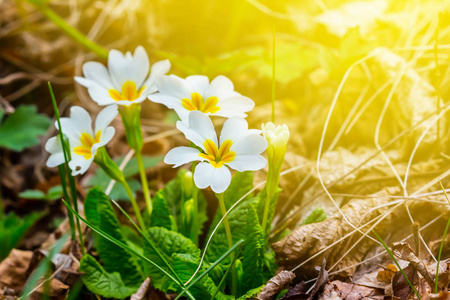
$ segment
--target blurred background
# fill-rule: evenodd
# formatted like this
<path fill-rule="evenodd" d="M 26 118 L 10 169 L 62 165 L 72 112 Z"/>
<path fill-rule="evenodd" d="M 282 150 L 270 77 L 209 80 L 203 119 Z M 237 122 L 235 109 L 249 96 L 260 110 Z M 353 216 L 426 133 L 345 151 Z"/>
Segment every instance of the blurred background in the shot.
<path fill-rule="evenodd" d="M 394 197 L 440 190 L 438 178 L 446 185 L 450 159 L 448 117 L 448 103 L 450 76 L 450 5 L 449 1 L 391 0 L 354 1 L 330 0 L 236 0 L 222 1 L 204 0 L 182 1 L 156 0 L 58 0 L 45 3 L 71 25 L 105 48 L 132 52 L 138 44 L 145 47 L 152 62 L 168 58 L 172 64 L 171 73 L 183 77 L 195 74 L 207 75 L 211 79 L 218 75 L 225 75 L 232 79 L 238 92 L 253 99 L 257 105 L 249 115 L 250 126 L 259 128 L 261 123 L 270 121 L 271 107 L 273 52 L 275 47 L 275 68 L 276 122 L 289 124 L 291 137 L 284 169 L 289 171 L 281 180 L 283 192 L 278 205 L 273 236 L 278 237 L 297 227 L 311 211 L 320 207 L 328 217 L 353 199 L 381 192 Z M 47 87 L 47 80 L 53 84 L 62 114 L 72 105 L 82 105 L 95 115 L 100 109 L 88 96 L 85 90 L 73 82 L 73 75 L 80 75 L 82 63 L 90 60 L 105 61 L 85 49 L 70 38 L 31 4 L 39 0 L 0 0 L 0 104 L 6 118 L 22 105 L 35 105 L 38 112 L 50 118 L 54 115 Z M 45 168 L 46 152 L 42 149 L 46 138 L 55 134 L 48 124 L 41 139 L 25 149 L 0 148 L 0 182 L 6 210 L 25 214 L 29 200 L 19 194 L 30 188 L 47 192 L 57 181 L 56 171 Z M 172 132 L 146 145 L 146 155 L 161 156 L 176 144 L 186 143 L 183 137 L 174 132 L 174 116 L 160 105 L 146 101 L 143 105 L 144 130 L 147 136 Z M 438 213 L 448 213 L 442 206 L 420 203 L 415 215 L 413 203 L 411 219 L 405 211 L 386 218 L 387 227 L 410 223 L 416 219 L 425 224 Z M 159 164 L 151 169 L 152 189 L 160 187 L 175 174 L 169 167 Z M 119 135 L 109 147 L 113 157 L 125 155 L 128 150 L 119 127 Z M 93 174 L 89 172 L 80 182 L 86 186 Z M 59 204 L 51 204 L 50 209 L 60 216 Z M 47 207 L 46 203 L 32 203 L 36 206 Z M 264 174 L 260 173 L 256 180 L 263 180 Z M 406 232 L 398 229 L 399 237 Z"/>

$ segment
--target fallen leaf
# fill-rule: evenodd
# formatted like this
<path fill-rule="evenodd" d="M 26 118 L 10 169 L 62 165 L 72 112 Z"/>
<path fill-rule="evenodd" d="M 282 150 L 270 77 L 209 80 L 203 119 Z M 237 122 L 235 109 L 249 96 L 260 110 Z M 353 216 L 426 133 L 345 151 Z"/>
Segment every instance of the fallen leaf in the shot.
<path fill-rule="evenodd" d="M 151 278 L 149 277 L 145 279 L 145 280 L 141 285 L 137 291 L 132 295 L 131 296 L 130 300 L 143 300 L 150 286 L 151 280 Z"/>
<path fill-rule="evenodd" d="M 335 280 L 324 287 L 323 293 L 319 296 L 319 300 L 343 299 L 348 300 L 362 300 L 375 299 L 380 300 L 384 299 L 384 295 L 377 289 L 358 285 L 350 283 L 346 283 L 338 280 Z"/>
<path fill-rule="evenodd" d="M 402 273 L 402 272 L 399 271 L 393 276 L 392 281 L 392 288 L 393 296 L 397 297 L 403 300 L 406 300 L 411 293 L 412 289 L 408 282 L 406 280 Z M 411 263 L 408 267 L 404 268 L 403 267 L 403 271 L 410 282 L 414 285 L 414 282 L 416 282 L 418 277 L 417 272 L 415 268 Z"/>
<path fill-rule="evenodd" d="M 295 277 L 295 274 L 289 271 L 287 271 L 283 270 L 275 276 L 271 278 L 258 295 L 256 299 L 263 300 L 267 300 L 272 299 L 273 296 L 281 291 L 287 287 L 292 281 Z"/>
<path fill-rule="evenodd" d="M 380 270 L 377 275 L 377 279 L 382 282 L 388 282 L 390 283 L 392 278 L 394 275 L 398 270 L 396 266 L 392 264 L 390 264 L 386 266 L 387 267 L 382 269 L 384 270 Z"/>
<path fill-rule="evenodd" d="M 33 253 L 32 251 L 25 251 L 14 249 L 10 252 L 8 257 L 0 263 L 0 289 L 8 288 L 14 290 L 16 294 L 20 293 L 26 280 L 26 272 L 30 263 Z"/>
<path fill-rule="evenodd" d="M 306 292 L 307 292 L 306 285 L 304 281 L 302 281 L 291 288 L 286 292 L 280 300 L 306 300 L 310 297 L 309 296 Z"/>

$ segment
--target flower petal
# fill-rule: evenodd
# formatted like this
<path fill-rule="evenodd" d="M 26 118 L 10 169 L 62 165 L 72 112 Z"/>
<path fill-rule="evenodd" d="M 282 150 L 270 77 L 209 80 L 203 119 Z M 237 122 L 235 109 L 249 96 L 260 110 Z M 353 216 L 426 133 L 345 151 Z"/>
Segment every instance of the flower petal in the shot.
<path fill-rule="evenodd" d="M 209 139 L 213 141 L 217 146 L 217 135 L 211 120 L 207 115 L 199 111 L 193 111 L 189 113 L 188 120 L 188 125 L 180 121 L 177 122 L 177 128 L 184 133 L 187 139 L 191 141 L 195 144 L 203 149 L 203 144 L 205 140 Z"/>
<path fill-rule="evenodd" d="M 148 95 L 148 99 L 156 103 L 158 103 L 162 104 L 171 109 L 173 109 L 177 106 L 181 106 L 181 100 L 177 98 L 170 95 L 158 93 L 154 93 L 156 94 L 152 94 Z"/>
<path fill-rule="evenodd" d="M 231 180 L 231 174 L 227 167 L 224 166 L 220 168 L 215 168 L 210 164 L 205 162 L 201 162 L 203 163 L 198 164 L 194 172 L 194 181 L 197 187 L 202 189 L 211 186 L 212 190 L 216 193 L 221 193 L 225 191 L 229 187 Z"/>
<path fill-rule="evenodd" d="M 145 86 L 150 87 L 156 85 L 156 81 L 162 76 L 169 72 L 171 65 L 170 61 L 166 59 L 152 64 L 151 69 L 150 75 L 145 84 Z"/>
<path fill-rule="evenodd" d="M 264 168 L 267 163 L 266 159 L 263 156 L 259 155 L 242 155 L 238 156 L 235 156 L 234 160 L 225 164 L 227 165 L 231 168 L 236 170 L 240 172 L 247 171 L 256 171 L 261 169 Z"/>
<path fill-rule="evenodd" d="M 257 134 L 252 133 L 246 134 L 242 136 L 236 141 L 233 144 L 229 150 L 236 152 L 236 156 L 245 155 L 257 155 L 261 153 L 267 149 L 268 144 L 265 138 Z"/>
<path fill-rule="evenodd" d="M 99 131 L 104 131 L 108 125 L 112 122 L 117 115 L 118 113 L 118 109 L 117 105 L 110 105 L 103 109 L 97 116 L 95 123 L 95 134 Z"/>
<path fill-rule="evenodd" d="M 113 137 L 115 133 L 115 128 L 113 127 L 107 127 L 107 128 L 103 130 L 99 143 L 94 144 L 94 146 L 98 145 L 98 147 L 105 146 Z"/>
<path fill-rule="evenodd" d="M 193 161 L 203 161 L 203 159 L 199 156 L 200 152 L 200 151 L 194 148 L 186 147 L 176 147 L 168 152 L 163 161 L 167 164 L 174 164 L 174 168 L 175 168 Z"/>
<path fill-rule="evenodd" d="M 242 118 L 238 118 L 234 117 L 236 118 L 231 118 L 225 121 L 225 122 L 222 129 L 220 137 L 220 144 L 221 144 L 226 140 L 233 140 L 231 141 L 237 140 L 237 138 L 247 133 L 248 129 L 248 124 L 246 120 Z"/>
<path fill-rule="evenodd" d="M 48 140 L 45 145 L 45 150 L 50 153 L 50 155 L 46 163 L 47 167 L 55 167 L 60 165 L 64 163 L 65 162 L 64 155 L 59 136 L 60 135 L 53 137 Z"/>
<path fill-rule="evenodd" d="M 186 98 L 191 98 L 191 93 L 185 83 L 183 79 L 175 75 L 168 75 L 170 76 L 165 75 L 158 78 L 156 82 L 157 87 L 161 94 L 172 96 L 178 99 L 181 104 L 181 99 Z"/>
<path fill-rule="evenodd" d="M 96 83 L 92 83 L 92 84 L 88 86 L 88 92 L 93 101 L 95 101 L 98 105 L 102 106 L 107 105 L 118 103 L 110 96 L 109 91 L 102 86 Z"/>
<path fill-rule="evenodd" d="M 93 81 L 107 89 L 113 88 L 113 84 L 112 82 L 108 71 L 104 65 L 98 62 L 96 62 L 90 61 L 83 64 L 83 73 L 85 78 L 89 80 Z"/>
<path fill-rule="evenodd" d="M 108 59 L 108 66 L 110 73 L 112 81 L 115 85 L 116 89 L 120 91 L 123 84 L 127 81 L 131 81 L 135 83 L 137 87 L 140 87 L 146 78 L 149 71 L 150 63 L 147 54 L 145 50 L 142 46 L 138 46 L 134 53 L 134 57 L 129 51 L 124 55 L 119 51 L 114 49 L 109 52 Z"/>
<path fill-rule="evenodd" d="M 207 98 L 212 96 L 216 96 L 220 99 L 221 96 L 227 96 L 234 91 L 234 86 L 231 80 L 226 77 L 222 75 L 218 76 L 212 80 L 209 86 L 206 91 L 205 96 Z"/>
<path fill-rule="evenodd" d="M 188 76 L 185 80 L 187 84 L 190 88 L 191 93 L 196 92 L 202 95 L 203 96 L 205 96 L 205 93 L 209 85 L 209 79 L 207 76 L 199 75 L 193 75 L 192 76 Z"/>
<path fill-rule="evenodd" d="M 246 117 L 245 112 L 251 111 L 255 105 L 254 101 L 247 97 L 243 96 L 235 96 L 222 99 L 219 98 L 218 106 L 221 108 L 215 115 L 225 117 L 231 117 L 235 116 L 240 117 Z"/>
<path fill-rule="evenodd" d="M 69 163 L 69 167 L 71 168 L 72 172 L 72 176 L 77 176 L 75 175 L 83 174 L 86 172 L 93 161 L 93 157 L 87 160 L 83 156 L 72 153 L 72 159 Z"/>

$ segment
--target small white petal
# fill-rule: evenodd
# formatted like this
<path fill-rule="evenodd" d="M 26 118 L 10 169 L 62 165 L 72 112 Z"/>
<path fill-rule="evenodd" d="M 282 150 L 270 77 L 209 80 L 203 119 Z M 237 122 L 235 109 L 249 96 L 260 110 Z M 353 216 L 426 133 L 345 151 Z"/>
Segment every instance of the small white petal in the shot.
<path fill-rule="evenodd" d="M 217 139 L 217 135 L 213 124 L 210 118 L 205 114 L 199 111 L 193 111 L 189 113 L 188 119 L 189 123 L 189 127 L 196 132 L 204 139 L 208 139 L 212 140 L 217 146 L 218 143 Z"/>
<path fill-rule="evenodd" d="M 220 97 L 225 95 L 229 95 L 231 94 L 229 93 L 234 91 L 234 86 L 231 80 L 226 77 L 222 75 L 220 75 L 211 81 L 211 83 L 207 89 L 205 94 L 206 98 L 213 96 Z"/>
<path fill-rule="evenodd" d="M 227 120 L 226 120 L 223 126 L 220 137 L 220 144 L 221 144 L 226 140 L 233 140 L 231 141 L 237 140 L 237 138 L 247 133 L 248 131 L 248 124 L 246 120 L 242 118 L 231 118 Z"/>
<path fill-rule="evenodd" d="M 238 140 L 234 142 L 230 149 L 230 150 L 235 152 L 236 156 L 245 155 L 257 155 L 261 153 L 267 149 L 268 144 L 265 138 L 259 135 L 255 134 L 248 134 L 241 136 Z"/>
<path fill-rule="evenodd" d="M 72 176 L 77 176 L 75 175 L 83 174 L 86 172 L 93 161 L 93 157 L 87 160 L 82 156 L 72 153 L 72 159 L 69 163 L 69 166 L 72 171 Z"/>
<path fill-rule="evenodd" d="M 158 103 L 162 104 L 171 109 L 173 109 L 177 106 L 181 106 L 181 99 L 174 97 L 170 95 L 158 93 L 154 93 L 156 94 L 152 94 L 148 95 L 148 99 L 156 103 Z"/>
<path fill-rule="evenodd" d="M 128 65 L 131 61 L 131 59 L 127 59 L 127 57 L 123 55 L 120 51 L 114 49 L 109 51 L 108 58 L 108 68 L 110 73 L 111 79 L 114 84 L 116 89 L 120 91 L 122 86 L 124 82 L 128 80 L 129 76 L 128 71 Z"/>
<path fill-rule="evenodd" d="M 169 60 L 162 60 L 164 61 L 159 61 L 153 64 L 152 63 L 150 75 L 148 79 L 145 84 L 145 86 L 150 87 L 154 86 L 159 78 L 169 72 L 170 68 L 171 68 L 171 64 Z"/>
<path fill-rule="evenodd" d="M 89 79 L 83 77 L 77 76 L 75 76 L 74 79 L 77 83 L 87 88 L 94 84 L 95 84 L 95 82 Z"/>
<path fill-rule="evenodd" d="M 173 164 L 175 168 L 193 161 L 202 161 L 203 159 L 199 156 L 200 152 L 200 151 L 194 148 L 186 147 L 176 147 L 168 152 L 163 161 L 167 164 Z"/>
<path fill-rule="evenodd" d="M 98 145 L 98 147 L 100 147 L 106 145 L 113 137 L 115 133 L 115 128 L 113 127 L 106 127 L 108 128 L 104 129 L 101 135 L 100 142 L 94 145 Z"/>
<path fill-rule="evenodd" d="M 181 103 L 181 99 L 187 98 L 191 99 L 191 93 L 185 83 L 183 79 L 175 75 L 171 75 L 167 76 L 166 75 L 158 78 L 156 82 L 157 87 L 161 94 L 171 96 L 177 98 Z"/>
<path fill-rule="evenodd" d="M 254 101 L 247 97 L 241 96 L 236 96 L 223 99 L 219 99 L 218 105 L 221 109 L 214 115 L 225 117 L 230 117 L 237 116 L 239 117 L 246 116 L 245 112 L 251 111 L 255 105 Z"/>
<path fill-rule="evenodd" d="M 96 62 L 90 61 L 92 62 L 87 62 L 83 64 L 83 73 L 85 78 L 89 80 L 93 81 L 107 89 L 113 88 L 113 84 L 112 82 L 108 71 L 104 65 L 98 62 Z"/>
<path fill-rule="evenodd" d="M 50 155 L 46 163 L 47 167 L 55 167 L 60 165 L 64 163 L 65 162 L 64 155 L 59 136 L 55 136 L 55 137 L 50 138 L 45 145 L 45 150 L 50 153 Z"/>
<path fill-rule="evenodd" d="M 194 75 L 186 77 L 185 81 L 186 81 L 189 87 L 191 92 L 195 92 L 201 94 L 199 95 L 205 96 L 205 93 L 209 85 L 209 80 L 207 76 L 199 75 Z"/>
<path fill-rule="evenodd" d="M 204 143 L 205 139 L 194 130 L 190 128 L 188 124 L 186 122 L 182 121 L 177 121 L 176 127 L 179 130 L 184 134 L 186 138 L 195 144 L 196 146 L 201 147 L 204 151 Z"/>
<path fill-rule="evenodd" d="M 150 68 L 150 64 L 148 56 L 143 46 L 138 46 L 135 50 L 133 58 L 131 63 L 129 66 L 130 78 L 128 79 L 136 83 L 137 88 L 141 87 L 147 77 Z"/>
<path fill-rule="evenodd" d="M 93 101 L 94 101 L 99 105 L 101 106 L 113 104 L 117 104 L 115 100 L 110 96 L 109 91 L 100 85 L 96 83 L 94 83 L 89 86 L 88 87 L 88 92 Z"/>
<path fill-rule="evenodd" d="M 117 115 L 118 113 L 118 109 L 117 105 L 110 105 L 103 109 L 97 116 L 95 123 L 95 134 L 99 131 L 103 131 L 114 119 Z"/>
<path fill-rule="evenodd" d="M 227 165 L 231 168 L 236 170 L 240 172 L 247 171 L 256 171 L 261 169 L 264 168 L 267 163 L 266 159 L 263 156 L 259 155 L 239 155 L 241 156 L 236 156 L 234 160 L 225 164 Z"/>
<path fill-rule="evenodd" d="M 93 135 L 92 124 L 92 120 L 89 114 L 84 108 L 77 106 L 72 106 L 70 110 L 70 118 L 72 122 L 73 126 L 75 126 L 79 132 L 86 133 Z M 63 131 L 65 130 L 63 127 Z"/>
<path fill-rule="evenodd" d="M 229 187 L 231 180 L 231 174 L 227 167 L 224 166 L 220 168 L 215 168 L 210 164 L 206 162 L 202 162 L 196 166 L 194 174 L 194 181 L 197 187 L 202 189 L 211 186 L 212 190 L 216 193 L 221 193 L 225 191 Z"/>

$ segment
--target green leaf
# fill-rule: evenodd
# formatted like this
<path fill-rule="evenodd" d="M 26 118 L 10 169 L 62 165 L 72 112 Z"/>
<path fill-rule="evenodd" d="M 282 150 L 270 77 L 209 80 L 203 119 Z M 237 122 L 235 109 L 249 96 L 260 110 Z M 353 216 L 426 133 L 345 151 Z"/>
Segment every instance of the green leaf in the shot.
<path fill-rule="evenodd" d="M 151 217 L 151 227 L 162 227 L 167 229 L 170 230 L 172 229 L 172 223 L 170 213 L 165 198 L 164 193 L 162 190 L 158 191 L 153 199 L 153 211 Z"/>
<path fill-rule="evenodd" d="M 88 193 L 85 199 L 84 206 L 84 212 L 87 220 L 95 226 L 97 227 L 100 226 L 100 215 L 97 208 L 98 200 L 98 199 L 103 197 L 104 194 L 100 187 L 93 187 Z"/>
<path fill-rule="evenodd" d="M 161 227 L 153 227 L 148 230 L 148 236 L 154 243 L 166 260 L 170 263 L 172 256 L 177 253 L 186 254 L 191 254 L 196 253 L 198 249 L 191 240 L 180 234 Z M 146 275 L 152 277 L 152 282 L 155 287 L 166 292 L 173 284 L 169 286 L 168 278 L 157 268 L 150 264 L 145 264 L 144 267 Z M 144 256 L 153 261 L 165 269 L 170 272 L 161 259 L 156 253 L 149 243 L 144 241 Z"/>
<path fill-rule="evenodd" d="M 224 195 L 224 200 L 227 210 L 242 197 L 247 193 L 253 188 L 253 171 L 246 171 L 244 172 L 236 172 L 233 177 L 230 185 Z M 249 199 L 253 197 L 253 193 L 251 193 L 244 199 Z"/>
<path fill-rule="evenodd" d="M 0 110 L 0 124 L 5 114 L 5 112 L 1 107 Z"/>
<path fill-rule="evenodd" d="M 0 218 L 0 261 L 7 257 L 9 253 L 13 248 L 17 247 L 22 238 L 24 237 L 28 230 L 28 229 L 32 227 L 37 220 L 43 216 L 43 213 L 32 213 L 21 218 L 14 213 L 10 213 L 2 218 Z"/>
<path fill-rule="evenodd" d="M 49 189 L 47 195 L 47 199 L 50 200 L 54 200 L 59 199 L 62 197 L 63 193 L 63 189 L 61 185 L 57 185 Z"/>
<path fill-rule="evenodd" d="M 244 291 L 246 291 L 259 286 L 263 283 L 263 276 L 262 278 L 264 262 L 264 249 L 265 245 L 264 236 L 255 207 L 251 207 L 248 209 L 247 232 L 247 238 L 244 245 L 244 255 L 242 263 L 243 267 L 243 285 Z"/>
<path fill-rule="evenodd" d="M 261 290 L 262 290 L 265 285 L 263 285 L 261 286 L 248 291 L 247 292 L 246 294 L 238 298 L 238 300 L 244 300 L 254 298 L 254 296 L 258 295 Z"/>
<path fill-rule="evenodd" d="M 305 225 L 315 223 L 317 223 L 325 220 L 327 217 L 326 213 L 320 208 L 315 208 L 307 218 L 303 221 L 301 225 Z"/>
<path fill-rule="evenodd" d="M 119 273 L 109 273 L 90 255 L 86 253 L 81 260 L 79 270 L 85 274 L 81 278 L 83 282 L 90 291 L 106 298 L 112 298 L 123 299 L 128 297 L 135 293 L 137 289 L 136 287 L 132 288 L 126 286 L 123 281 Z"/>
<path fill-rule="evenodd" d="M 38 137 L 45 134 L 51 123 L 50 119 L 46 115 L 37 114 L 37 107 L 34 105 L 23 105 L 16 109 L 16 110 L 13 114 L 9 115 L 0 127 L 0 145 L 14 151 L 21 151 L 27 148 L 38 144 L 39 142 Z"/>
<path fill-rule="evenodd" d="M 197 268 L 200 261 L 200 250 L 192 254 L 174 254 L 172 257 L 173 263 L 173 267 L 175 271 L 179 276 L 184 283 L 191 278 Z M 194 286 L 189 289 L 196 299 L 210 299 L 214 292 L 216 291 L 217 287 L 212 279 L 207 275 L 200 280 Z M 215 299 L 235 299 L 231 296 L 227 296 L 220 292 L 218 292 Z M 193 280 L 203 273 L 207 268 L 204 264 Z M 179 293 L 182 290 L 178 290 Z"/>
<path fill-rule="evenodd" d="M 137 286 L 144 280 L 140 266 L 134 256 L 124 249 L 105 239 L 101 238 L 98 239 L 97 248 L 100 257 L 106 271 L 111 273 L 116 272 L 120 274 L 125 284 L 130 287 Z M 101 189 L 97 187 L 90 190 L 86 198 L 92 198 L 88 201 L 91 202 L 88 206 L 90 210 L 89 214 L 92 219 L 91 220 L 99 222 L 99 228 L 114 238 L 123 243 L 127 243 L 122 234 L 120 224 L 116 216 L 111 203 L 107 195 L 103 193 Z M 92 200 L 97 203 L 97 212 L 98 216 L 94 216 Z"/>
<path fill-rule="evenodd" d="M 20 193 L 19 192 L 19 197 L 26 199 L 46 199 L 46 194 L 39 190 L 26 190 Z"/>
<path fill-rule="evenodd" d="M 137 163 L 136 158 L 132 158 L 126 166 L 123 171 L 125 177 L 130 187 L 134 194 L 141 189 L 140 183 L 136 180 L 130 178 L 138 173 L 138 167 Z M 111 180 L 109 176 L 100 168 L 98 168 L 95 173 L 93 177 L 91 177 L 87 184 L 89 187 L 97 186 L 101 187 L 102 190 L 106 190 Z M 130 200 L 126 192 L 124 187 L 120 184 L 116 183 L 110 193 L 110 198 L 117 200 Z M 153 157 L 143 156 L 144 167 L 147 169 L 155 166 L 162 160 L 163 156 L 157 156 Z M 113 160 L 118 165 L 120 165 L 125 157 L 120 157 Z"/>

